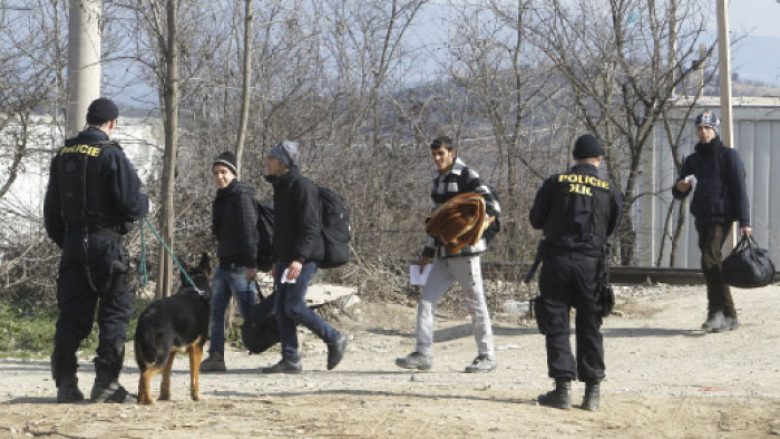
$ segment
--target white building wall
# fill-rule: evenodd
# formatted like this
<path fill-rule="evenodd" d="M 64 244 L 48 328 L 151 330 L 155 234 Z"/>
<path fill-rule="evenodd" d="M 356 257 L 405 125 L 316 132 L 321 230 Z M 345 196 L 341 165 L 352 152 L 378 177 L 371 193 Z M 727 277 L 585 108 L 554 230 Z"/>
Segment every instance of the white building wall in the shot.
<path fill-rule="evenodd" d="M 12 238 L 19 235 L 36 233 L 41 231 L 43 203 L 48 181 L 51 158 L 64 141 L 60 129 L 52 124 L 51 118 L 44 116 L 37 116 L 31 119 L 30 134 L 26 154 L 19 173 L 9 191 L 0 201 L 0 240 Z M 131 162 L 137 170 L 142 181 L 146 182 L 161 172 L 161 160 L 163 147 L 161 125 L 158 120 L 122 117 L 119 124 L 112 137 L 119 142 Z M 14 131 L 22 128 L 16 126 L 9 126 L 0 133 L 0 141 L 7 145 L 12 145 L 14 141 Z M 0 168 L 4 172 L 7 168 L 7 162 L 2 162 Z M 3 183 L 8 176 L 3 175 Z"/>

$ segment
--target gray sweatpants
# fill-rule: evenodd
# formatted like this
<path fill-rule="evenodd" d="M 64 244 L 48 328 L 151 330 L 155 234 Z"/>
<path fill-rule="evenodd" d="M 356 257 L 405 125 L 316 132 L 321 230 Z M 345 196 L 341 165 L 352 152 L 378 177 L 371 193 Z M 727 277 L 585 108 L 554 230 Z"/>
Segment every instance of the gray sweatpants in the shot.
<path fill-rule="evenodd" d="M 449 290 L 453 283 L 457 280 L 463 290 L 464 300 L 472 321 L 479 356 L 484 355 L 494 356 L 493 336 L 483 288 L 480 261 L 480 256 L 454 257 L 435 259 L 418 305 L 416 339 L 416 351 L 428 355 L 432 355 L 435 306 L 440 297 Z"/>

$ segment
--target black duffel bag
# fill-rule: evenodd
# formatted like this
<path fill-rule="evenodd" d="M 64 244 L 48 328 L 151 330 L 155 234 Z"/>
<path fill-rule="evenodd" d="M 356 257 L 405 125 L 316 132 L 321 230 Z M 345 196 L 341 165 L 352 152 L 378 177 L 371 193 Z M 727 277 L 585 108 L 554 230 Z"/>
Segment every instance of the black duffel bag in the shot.
<path fill-rule="evenodd" d="M 727 284 L 740 288 L 755 288 L 765 286 L 772 282 L 775 272 L 775 268 L 773 263 L 769 256 L 768 250 L 760 248 L 752 236 L 743 236 L 740 241 L 734 249 L 724 260 L 722 264 L 722 277 Z"/>
<path fill-rule="evenodd" d="M 275 299 L 275 292 L 268 297 L 263 299 L 259 303 L 254 305 L 250 312 L 250 316 L 246 319 L 241 328 L 241 334 L 243 343 L 247 350 L 252 353 L 261 353 L 280 342 L 280 337 L 278 331 L 278 327 L 273 308 L 273 304 Z"/>

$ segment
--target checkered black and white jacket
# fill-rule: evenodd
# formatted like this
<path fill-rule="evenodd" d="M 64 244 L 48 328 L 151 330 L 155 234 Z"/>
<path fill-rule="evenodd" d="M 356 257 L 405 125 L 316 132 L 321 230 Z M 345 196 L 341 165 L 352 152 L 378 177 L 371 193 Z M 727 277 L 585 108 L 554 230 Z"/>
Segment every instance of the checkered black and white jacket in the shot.
<path fill-rule="evenodd" d="M 450 171 L 446 174 L 442 174 L 436 171 L 433 181 L 431 195 L 433 203 L 432 211 L 451 198 L 461 193 L 474 192 L 482 195 L 486 204 L 486 211 L 489 216 L 497 216 L 500 212 L 500 206 L 497 199 L 493 195 L 487 185 L 482 183 L 477 172 L 466 165 L 460 158 L 456 158 Z M 433 258 L 434 256 L 440 258 L 456 256 L 471 256 L 481 254 L 488 248 L 484 237 L 475 245 L 463 248 L 458 254 L 451 253 L 433 236 L 428 235 L 423 252 L 423 256 Z"/>

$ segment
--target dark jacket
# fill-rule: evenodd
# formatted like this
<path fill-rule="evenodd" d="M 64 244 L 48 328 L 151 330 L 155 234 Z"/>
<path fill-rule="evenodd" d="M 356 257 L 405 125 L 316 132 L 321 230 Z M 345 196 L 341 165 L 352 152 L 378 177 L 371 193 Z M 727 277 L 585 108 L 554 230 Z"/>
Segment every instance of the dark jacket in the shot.
<path fill-rule="evenodd" d="M 90 127 L 73 138 L 67 140 L 65 146 L 59 149 L 51 164 L 49 181 L 44 201 L 44 222 L 48 236 L 61 247 L 67 230 L 78 230 L 80 234 L 85 225 L 92 230 L 108 229 L 121 234 L 127 233 L 134 222 L 147 214 L 149 205 L 147 195 L 141 192 L 141 182 L 135 170 L 119 145 L 115 142 L 109 142 L 109 137 L 102 131 L 94 127 Z M 59 163 L 75 157 L 87 159 L 86 206 L 90 212 L 88 224 L 70 224 L 64 220 L 61 192 L 68 188 L 61 187 L 63 181 L 67 181 L 59 173 Z"/>
<path fill-rule="evenodd" d="M 481 194 L 485 201 L 487 216 L 496 216 L 500 214 L 500 206 L 498 201 L 490 190 L 488 186 L 483 183 L 475 170 L 467 166 L 460 158 L 456 158 L 450 170 L 444 174 L 437 171 L 433 179 L 431 192 L 430 196 L 434 206 L 433 211 L 456 195 L 471 192 Z M 423 256 L 430 257 L 472 256 L 481 254 L 487 250 L 487 243 L 484 237 L 474 245 L 465 247 L 457 253 L 452 253 L 446 249 L 438 239 L 432 236 L 428 235 L 422 254 Z"/>
<path fill-rule="evenodd" d="M 598 178 L 598 169 L 594 166 L 586 164 L 574 165 L 567 174 L 556 174 L 546 179 L 537 193 L 530 214 L 530 222 L 533 227 L 544 231 L 544 252 L 565 252 L 574 251 L 592 255 L 600 255 L 607 242 L 608 236 L 614 232 L 619 222 L 622 211 L 622 198 L 619 191 L 608 181 Z"/>
<path fill-rule="evenodd" d="M 212 230 L 217 240 L 217 255 L 219 259 L 220 266 L 224 268 L 239 267 L 255 268 L 259 235 L 257 228 L 257 212 L 254 188 L 234 179 L 225 189 L 218 189 L 212 207 Z"/>
<path fill-rule="evenodd" d="M 682 180 L 687 176 L 693 174 L 697 180 L 690 206 L 690 210 L 698 224 L 729 223 L 733 221 L 739 221 L 741 227 L 750 226 L 750 220 L 749 201 L 746 190 L 746 175 L 743 163 L 737 151 L 722 144 L 721 139 L 717 135 L 709 144 L 698 143 L 695 147 L 695 152 L 686 158 L 680 171 L 680 175 L 672 189 L 673 196 L 678 199 L 686 197 L 690 191 L 683 193 L 676 189 L 676 183 Z"/>
<path fill-rule="evenodd" d="M 324 245 L 321 234 L 321 203 L 317 186 L 310 180 L 302 175 L 296 166 L 292 166 L 289 171 L 279 177 L 267 176 L 266 180 L 273 184 L 274 194 L 274 208 L 275 216 L 273 242 L 274 260 L 286 263 L 294 261 L 305 262 L 320 262 L 324 256 Z"/>

